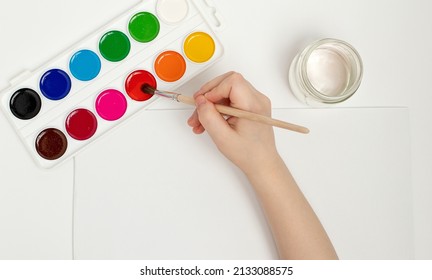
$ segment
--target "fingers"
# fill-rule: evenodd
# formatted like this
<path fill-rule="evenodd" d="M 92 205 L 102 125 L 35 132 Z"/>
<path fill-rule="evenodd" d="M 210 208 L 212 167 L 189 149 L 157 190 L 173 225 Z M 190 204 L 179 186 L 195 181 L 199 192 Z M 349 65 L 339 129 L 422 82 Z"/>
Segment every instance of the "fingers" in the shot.
<path fill-rule="evenodd" d="M 223 126 L 231 130 L 236 127 L 237 121 L 236 119 L 227 120 L 217 112 L 214 106 L 215 103 L 226 105 L 253 112 L 268 114 L 267 106 L 264 96 L 255 89 L 241 74 L 234 72 L 228 72 L 214 79 L 202 86 L 200 90 L 194 95 L 197 108 L 188 120 L 188 124 L 192 127 L 194 132 L 198 134 L 202 133 L 206 130 L 211 134 L 210 130 L 216 127 L 221 128 Z M 201 102 L 202 108 L 198 108 Z M 212 122 L 210 117 L 214 118 Z M 214 124 L 216 120 L 217 125 Z"/>
<path fill-rule="evenodd" d="M 202 98 L 197 99 L 200 97 L 205 96 L 205 100 L 210 101 L 210 103 L 216 103 L 236 107 L 242 109 L 250 109 L 250 105 L 254 104 L 255 100 L 254 96 L 257 91 L 255 89 L 250 83 L 245 80 L 241 74 L 232 71 L 224 74 L 214 79 L 202 86 L 198 92 L 194 94 L 195 100 L 197 103 L 204 102 Z M 213 122 L 202 123 L 203 118 L 199 112 L 201 111 L 196 109 L 188 120 L 188 124 L 192 127 L 194 132 L 198 134 L 203 133 L 206 129 L 209 130 L 208 125 L 213 126 Z M 224 122 L 230 127 L 234 127 L 232 119 L 231 122 Z M 218 115 L 218 120 L 225 119 Z"/>
<path fill-rule="evenodd" d="M 193 128 L 192 131 L 196 134 L 202 134 L 205 130 L 205 128 L 201 125 L 198 126 Z"/>
<path fill-rule="evenodd" d="M 247 81 L 244 78 L 241 74 L 232 72 L 215 87 L 205 93 L 206 98 L 214 103 L 220 103 L 228 100 L 230 106 L 246 110 L 250 110 L 253 109 L 253 105 L 257 102 L 256 98 L 258 91 Z"/>
<path fill-rule="evenodd" d="M 199 94 L 196 98 L 197 113 L 199 121 L 202 127 L 207 129 L 206 130 L 210 136 L 215 142 L 218 146 L 218 143 L 223 143 L 232 132 L 230 125 L 226 122 L 222 115 L 217 111 L 213 103 L 207 100 L 205 96 Z M 198 126 L 193 128 L 195 133 L 202 131 L 201 128 Z"/>
<path fill-rule="evenodd" d="M 198 126 L 199 125 L 200 125 L 197 113 L 197 110 L 194 110 L 194 112 L 192 114 L 189 118 L 187 122 L 189 126 L 194 127 Z"/>
<path fill-rule="evenodd" d="M 194 110 L 194 111 L 190 117 L 189 118 L 187 122 L 190 127 L 192 127 L 192 131 L 196 134 L 202 134 L 205 130 L 204 128 L 199 121 L 198 116 L 197 110 Z"/>
<path fill-rule="evenodd" d="M 214 103 L 221 103 L 221 101 L 231 101 L 227 103 L 232 103 L 233 99 L 235 100 L 236 96 L 232 97 L 231 94 L 234 88 L 238 91 L 244 92 L 245 93 L 251 90 L 249 87 L 250 84 L 245 80 L 241 74 L 232 71 L 220 76 L 205 84 L 198 92 L 194 94 L 194 98 L 202 94 L 206 96 L 207 100 L 208 100 Z"/>
<path fill-rule="evenodd" d="M 205 94 L 217 87 L 230 76 L 236 73 L 231 71 L 217 77 L 203 85 L 199 91 L 194 94 L 194 98 L 197 98 L 197 96 Z M 193 132 L 197 134 L 204 133 L 205 129 L 200 122 L 197 110 L 195 110 L 188 120 L 187 122 L 189 126 L 193 128 Z M 230 101 L 229 99 L 223 96 L 229 96 L 229 94 L 225 95 L 223 94 L 219 94 L 219 92 L 223 92 L 227 87 L 228 83 L 223 83 L 224 87 L 223 89 L 219 89 L 218 93 L 214 94 L 210 94 L 211 100 L 206 96 L 207 99 L 214 103 L 218 103 L 226 105 L 229 105 Z"/>
<path fill-rule="evenodd" d="M 199 95 L 203 94 L 209 91 L 220 84 L 220 83 L 235 72 L 231 71 L 217 77 L 203 85 L 198 92 L 195 93 L 194 96 L 195 97 Z"/>

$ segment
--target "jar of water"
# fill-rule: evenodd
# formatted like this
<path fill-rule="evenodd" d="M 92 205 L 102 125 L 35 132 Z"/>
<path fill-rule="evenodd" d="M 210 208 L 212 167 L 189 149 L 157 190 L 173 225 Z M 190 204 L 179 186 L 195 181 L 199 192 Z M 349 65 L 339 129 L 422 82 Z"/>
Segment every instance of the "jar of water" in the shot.
<path fill-rule="evenodd" d="M 361 58 L 357 51 L 349 44 L 343 41 L 336 39 L 326 38 L 312 43 L 296 56 L 292 62 L 289 74 L 289 81 L 292 92 L 299 100 L 308 105 L 337 104 L 349 98 L 356 92 L 360 85 L 363 73 L 363 67 Z"/>

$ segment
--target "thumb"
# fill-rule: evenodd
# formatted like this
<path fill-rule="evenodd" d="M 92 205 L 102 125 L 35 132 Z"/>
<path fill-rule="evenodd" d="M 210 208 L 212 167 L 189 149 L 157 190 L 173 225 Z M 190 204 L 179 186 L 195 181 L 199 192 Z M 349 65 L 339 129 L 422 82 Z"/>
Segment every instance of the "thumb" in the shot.
<path fill-rule="evenodd" d="M 202 95 L 198 95 L 195 99 L 198 116 L 199 120 L 202 125 L 207 131 L 210 136 L 215 142 L 216 144 L 221 143 L 225 139 L 232 133 L 232 129 L 226 121 L 222 116 L 216 109 L 213 103 L 205 98 L 206 97 Z"/>

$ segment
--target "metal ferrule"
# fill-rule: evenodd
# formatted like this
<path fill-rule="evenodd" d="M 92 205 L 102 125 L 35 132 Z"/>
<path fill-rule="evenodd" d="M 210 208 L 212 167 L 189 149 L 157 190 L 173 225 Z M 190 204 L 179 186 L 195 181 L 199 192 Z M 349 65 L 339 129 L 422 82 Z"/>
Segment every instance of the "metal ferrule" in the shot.
<path fill-rule="evenodd" d="M 178 97 L 180 94 L 172 92 L 165 91 L 161 91 L 157 90 L 156 92 L 155 90 L 155 93 L 161 96 L 169 98 L 178 102 L 179 102 Z"/>

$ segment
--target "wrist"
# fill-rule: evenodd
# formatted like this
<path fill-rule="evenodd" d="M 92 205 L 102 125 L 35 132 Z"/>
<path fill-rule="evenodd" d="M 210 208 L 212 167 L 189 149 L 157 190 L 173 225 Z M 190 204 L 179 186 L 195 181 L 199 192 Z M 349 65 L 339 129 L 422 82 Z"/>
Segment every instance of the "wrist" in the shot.
<path fill-rule="evenodd" d="M 267 154 L 263 157 L 255 157 L 255 159 L 252 163 L 251 161 L 246 168 L 242 169 L 245 174 L 250 181 L 256 181 L 260 179 L 264 179 L 279 173 L 281 169 L 286 169 L 286 166 L 283 160 L 277 152 L 276 150 L 274 153 Z"/>

